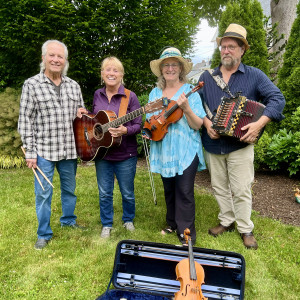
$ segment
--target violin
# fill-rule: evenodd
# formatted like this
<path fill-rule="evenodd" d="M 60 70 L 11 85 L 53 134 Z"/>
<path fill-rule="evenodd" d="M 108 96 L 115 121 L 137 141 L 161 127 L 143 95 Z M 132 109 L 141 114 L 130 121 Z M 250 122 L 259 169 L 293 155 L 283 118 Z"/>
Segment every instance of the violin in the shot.
<path fill-rule="evenodd" d="M 188 244 L 188 258 L 182 260 L 177 264 L 175 269 L 176 273 L 177 279 L 180 283 L 180 290 L 175 293 L 175 300 L 207 300 L 207 298 L 203 296 L 201 286 L 204 282 L 204 269 L 199 263 L 194 261 L 194 259 L 190 234 L 190 230 L 188 228 L 184 230 L 184 235 L 185 239 Z"/>
<path fill-rule="evenodd" d="M 175 123 L 181 119 L 183 115 L 183 110 L 178 106 L 177 101 L 173 100 L 168 100 L 167 103 L 168 103 L 166 108 L 162 110 L 162 112 L 158 115 L 153 115 L 150 119 L 146 119 L 143 128 L 143 134 L 142 132 L 143 137 L 154 141 L 158 141 L 162 140 L 167 133 L 168 132 L 168 128 L 170 124 Z M 186 99 L 193 93 L 203 87 L 204 82 L 199 82 L 197 86 L 195 86 L 188 94 L 187 92 Z"/>

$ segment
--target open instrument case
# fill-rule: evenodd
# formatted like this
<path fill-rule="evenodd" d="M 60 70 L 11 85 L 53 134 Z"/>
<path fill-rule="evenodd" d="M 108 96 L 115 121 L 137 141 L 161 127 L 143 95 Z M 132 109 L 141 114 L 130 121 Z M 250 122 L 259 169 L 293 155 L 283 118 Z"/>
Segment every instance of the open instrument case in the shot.
<path fill-rule="evenodd" d="M 188 258 L 188 247 L 142 241 L 128 240 L 124 240 L 119 242 L 117 246 L 112 277 L 106 292 L 96 299 L 99 300 L 165 300 L 174 299 L 174 293 L 180 290 L 180 282 L 176 280 L 176 274 L 175 269 L 178 262 L 185 258 Z M 244 299 L 245 273 L 245 262 L 244 257 L 240 254 L 232 252 L 193 247 L 194 260 L 203 266 L 205 274 L 204 283 L 201 287 L 203 295 L 209 299 L 222 299 L 231 300 Z M 115 289 L 109 289 L 112 281 Z"/>

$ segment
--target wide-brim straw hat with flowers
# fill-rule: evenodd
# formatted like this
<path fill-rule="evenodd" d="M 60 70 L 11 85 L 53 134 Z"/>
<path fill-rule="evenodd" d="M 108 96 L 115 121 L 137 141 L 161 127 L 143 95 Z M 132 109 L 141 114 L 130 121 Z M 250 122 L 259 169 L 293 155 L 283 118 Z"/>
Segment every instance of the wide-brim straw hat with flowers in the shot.
<path fill-rule="evenodd" d="M 181 53 L 177 48 L 171 47 L 170 48 L 166 48 L 162 53 L 159 59 L 150 61 L 150 66 L 151 70 L 157 77 L 161 76 L 161 71 L 160 66 L 163 60 L 169 58 L 175 58 L 179 60 L 182 63 L 183 69 L 184 74 L 186 75 L 192 70 L 193 64 L 193 63 L 182 57 Z"/>
<path fill-rule="evenodd" d="M 247 33 L 246 29 L 242 26 L 237 24 L 231 23 L 227 28 L 223 36 L 221 37 L 217 37 L 216 39 L 218 46 L 220 46 L 221 40 L 226 37 L 235 38 L 239 39 L 243 42 L 245 46 L 245 50 L 248 50 L 250 47 L 246 38 L 247 37 Z"/>

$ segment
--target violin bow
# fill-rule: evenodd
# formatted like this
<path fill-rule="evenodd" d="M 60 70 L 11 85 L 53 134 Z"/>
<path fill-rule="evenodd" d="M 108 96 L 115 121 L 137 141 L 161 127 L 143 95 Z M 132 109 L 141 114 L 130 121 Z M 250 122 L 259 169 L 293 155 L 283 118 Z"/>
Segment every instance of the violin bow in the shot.
<path fill-rule="evenodd" d="M 146 161 L 149 175 L 151 188 L 152 190 L 154 204 L 157 205 L 156 191 L 155 189 L 153 177 L 150 167 L 149 152 L 149 151 L 146 139 L 145 139 L 142 134 L 142 139 L 144 148 Z"/>

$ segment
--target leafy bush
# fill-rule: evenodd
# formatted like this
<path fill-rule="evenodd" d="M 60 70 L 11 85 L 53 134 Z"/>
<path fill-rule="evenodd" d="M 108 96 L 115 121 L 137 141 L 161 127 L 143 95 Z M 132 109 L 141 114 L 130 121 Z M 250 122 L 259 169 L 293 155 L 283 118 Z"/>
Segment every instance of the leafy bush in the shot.
<path fill-rule="evenodd" d="M 266 161 L 267 151 L 271 142 L 271 138 L 267 132 L 265 131 L 254 148 L 255 157 L 254 160 L 254 164 L 255 170 L 266 168 L 268 167 L 266 163 Z"/>
<path fill-rule="evenodd" d="M 272 140 L 267 151 L 267 154 L 265 158 L 267 164 L 271 170 L 288 170 L 290 176 L 296 174 L 300 172 L 300 131 L 294 133 L 291 131 L 288 132 L 285 128 L 280 130 L 277 134 L 273 135 Z"/>
<path fill-rule="evenodd" d="M 300 106 L 298 106 L 292 115 L 292 118 L 291 116 L 290 121 L 286 126 L 287 129 L 292 131 L 295 132 L 299 131 L 300 125 Z"/>
<path fill-rule="evenodd" d="M 268 127 L 257 144 L 255 146 L 255 156 L 254 165 L 256 170 L 266 168 L 273 170 L 280 170 L 284 172 L 288 171 L 290 176 L 293 175 L 300 174 L 300 134 L 299 130 L 300 126 L 300 105 L 289 119 L 289 123 L 286 123 L 286 128 L 281 129 L 277 129 L 276 133 L 274 134 L 270 131 Z M 272 125 L 273 121 L 270 125 Z"/>

